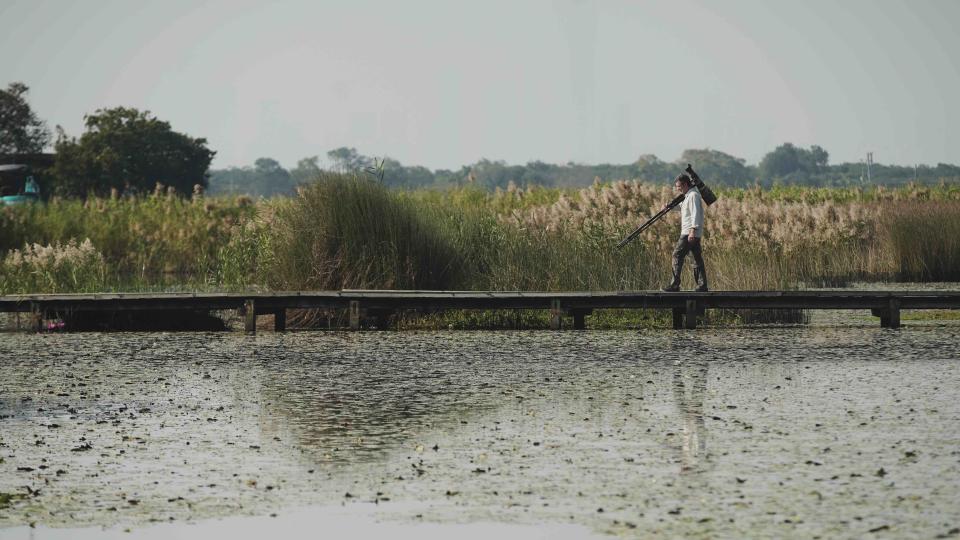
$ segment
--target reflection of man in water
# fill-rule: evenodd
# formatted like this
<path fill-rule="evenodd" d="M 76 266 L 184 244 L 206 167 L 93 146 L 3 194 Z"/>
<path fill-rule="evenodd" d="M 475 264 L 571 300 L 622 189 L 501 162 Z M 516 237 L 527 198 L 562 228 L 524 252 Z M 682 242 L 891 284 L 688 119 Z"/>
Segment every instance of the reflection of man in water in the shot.
<path fill-rule="evenodd" d="M 680 473 L 695 472 L 701 469 L 700 462 L 705 453 L 706 432 L 703 411 L 703 405 L 708 367 L 706 361 L 681 361 L 677 360 L 674 367 L 674 381 L 673 388 L 676 401 L 683 420 L 682 433 L 681 462 Z"/>

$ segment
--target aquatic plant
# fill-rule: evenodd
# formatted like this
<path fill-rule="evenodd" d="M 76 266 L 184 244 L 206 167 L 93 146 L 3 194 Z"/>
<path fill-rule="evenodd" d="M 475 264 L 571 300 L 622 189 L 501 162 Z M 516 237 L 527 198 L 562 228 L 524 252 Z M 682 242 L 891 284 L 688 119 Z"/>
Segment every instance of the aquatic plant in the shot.
<path fill-rule="evenodd" d="M 44 204 L 0 208 L 0 253 L 5 253 L 28 244 L 50 245 L 88 238 L 100 250 L 112 273 L 121 277 L 121 284 L 141 286 L 169 281 L 169 276 L 176 276 L 179 282 L 191 282 L 208 272 L 219 250 L 231 240 L 234 226 L 254 218 L 258 207 L 248 198 L 228 198 L 208 199 L 198 193 L 192 199 L 172 195 L 162 186 L 150 194 L 141 196 L 93 198 L 85 200 L 54 199 Z"/>
<path fill-rule="evenodd" d="M 957 205 L 942 201 L 932 202 L 899 204 L 885 209 L 882 219 L 883 236 L 881 240 L 886 257 L 886 263 L 892 267 L 897 279 L 905 281 L 960 281 L 960 212 Z"/>
<path fill-rule="evenodd" d="M 294 200 L 276 207 L 275 223 L 268 236 L 273 258 L 269 263 L 269 270 L 264 276 L 265 284 L 272 288 L 295 289 L 385 288 L 390 289 L 450 289 L 459 286 L 465 259 L 442 232 L 442 225 L 447 217 L 432 206 L 419 204 L 363 176 L 327 173 L 314 183 L 302 188 Z"/>
<path fill-rule="evenodd" d="M 69 241 L 65 244 L 43 245 L 38 244 L 26 245 L 22 249 L 9 252 L 2 261 L 0 275 L 0 292 L 5 294 L 14 293 L 28 293 L 40 291 L 54 293 L 88 292 L 102 290 L 106 283 L 106 267 L 103 257 L 87 238 L 82 242 Z"/>

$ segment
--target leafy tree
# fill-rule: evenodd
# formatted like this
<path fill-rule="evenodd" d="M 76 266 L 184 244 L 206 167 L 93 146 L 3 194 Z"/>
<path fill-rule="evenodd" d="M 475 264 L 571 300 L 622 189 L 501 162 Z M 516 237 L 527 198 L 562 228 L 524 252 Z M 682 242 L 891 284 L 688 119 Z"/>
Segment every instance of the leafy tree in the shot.
<path fill-rule="evenodd" d="M 645 154 L 640 156 L 634 164 L 636 177 L 646 181 L 668 181 L 673 179 L 679 172 L 672 172 L 672 165 L 663 161 L 653 154 Z"/>
<path fill-rule="evenodd" d="M 30 89 L 24 84 L 17 81 L 8 85 L 7 90 L 0 90 L 0 153 L 13 154 L 40 153 L 49 144 L 51 136 L 45 122 L 39 119 L 27 102 L 25 97 Z"/>
<path fill-rule="evenodd" d="M 784 177 L 802 169 L 799 154 L 799 149 L 791 143 L 785 143 L 767 154 L 762 159 L 760 163 L 758 172 L 764 180 L 771 180 Z"/>
<path fill-rule="evenodd" d="M 170 187 L 183 194 L 191 193 L 194 185 L 207 186 L 209 164 L 216 153 L 206 147 L 207 139 L 190 137 L 172 130 L 169 123 L 155 118 L 147 111 L 142 112 L 132 108 L 117 107 L 110 109 L 101 109 L 85 117 L 86 132 L 78 139 L 67 137 L 60 129 L 56 147 L 57 156 L 53 171 L 56 181 L 55 188 L 58 194 L 65 196 L 85 196 L 91 193 L 102 195 L 112 190 L 142 192 L 151 191 L 158 182 Z"/>
<path fill-rule="evenodd" d="M 293 180 L 297 184 L 304 184 L 309 182 L 318 178 L 322 171 L 318 164 L 319 156 L 311 156 L 300 159 L 297 163 L 296 167 L 290 170 L 290 174 Z"/>
<path fill-rule="evenodd" d="M 686 163 L 692 164 L 697 173 L 707 182 L 715 185 L 720 184 L 732 186 L 746 186 L 751 184 L 753 175 L 746 165 L 745 160 L 719 151 L 707 149 L 686 149 L 682 154 L 675 167 L 679 171 L 686 167 Z"/>
<path fill-rule="evenodd" d="M 523 166 L 510 166 L 501 160 L 493 161 L 484 158 L 471 166 L 471 171 L 477 184 L 485 189 L 506 188 L 510 181 L 519 182 L 527 169 Z"/>
<path fill-rule="evenodd" d="M 521 177 L 517 179 L 521 185 L 529 186 L 530 185 L 549 186 L 554 185 L 558 178 L 556 166 L 538 160 L 536 161 L 528 162 Z"/>
<path fill-rule="evenodd" d="M 417 188 L 424 187 L 428 187 L 434 184 L 435 180 L 434 173 L 425 167 L 419 166 L 405 166 L 393 158 L 385 157 L 382 162 L 384 174 L 383 179 L 384 184 L 390 187 Z"/>
<path fill-rule="evenodd" d="M 292 173 L 281 166 L 279 162 L 269 157 L 263 157 L 256 160 L 253 167 L 232 167 L 225 169 L 211 171 L 208 192 L 212 195 L 230 195 L 245 194 L 253 196 L 268 197 L 295 194 L 295 181 Z"/>
<path fill-rule="evenodd" d="M 294 183 L 290 173 L 279 164 L 276 160 L 269 158 L 258 158 L 254 164 L 254 173 L 259 177 L 262 187 L 259 194 L 269 197 L 277 195 L 291 195 L 294 191 Z"/>
<path fill-rule="evenodd" d="M 236 195 L 240 194 L 257 195 L 256 191 L 259 187 L 254 176 L 252 167 L 229 167 L 225 169 L 210 170 L 207 193 L 214 196 L 225 195 Z"/>
<path fill-rule="evenodd" d="M 829 156 L 828 152 L 818 145 L 813 145 L 810 149 L 810 155 L 813 167 L 818 171 L 825 169 L 828 166 Z"/>
<path fill-rule="evenodd" d="M 829 154 L 822 147 L 815 145 L 811 146 L 809 150 L 797 147 L 790 143 L 785 143 L 764 156 L 758 167 L 758 172 L 763 182 L 784 181 L 791 183 L 819 185 L 828 185 L 835 184 L 836 178 L 828 166 Z"/>
<path fill-rule="evenodd" d="M 335 168 L 341 172 L 351 172 L 360 171 L 368 167 L 373 165 L 373 160 L 368 157 L 360 155 L 355 148 L 341 147 L 327 152 L 328 158 L 335 163 Z"/>

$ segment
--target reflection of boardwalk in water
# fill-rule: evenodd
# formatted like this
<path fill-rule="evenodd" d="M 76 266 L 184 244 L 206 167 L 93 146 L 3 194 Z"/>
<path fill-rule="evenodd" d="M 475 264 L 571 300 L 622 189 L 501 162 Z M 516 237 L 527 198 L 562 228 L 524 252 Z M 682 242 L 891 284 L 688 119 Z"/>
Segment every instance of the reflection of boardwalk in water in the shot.
<path fill-rule="evenodd" d="M 707 383 L 708 363 L 701 359 L 675 360 L 673 375 L 673 389 L 677 406 L 682 418 L 682 431 L 680 473 L 691 473 L 701 471 L 706 467 L 706 440 L 707 436 L 703 412 L 703 405 Z"/>

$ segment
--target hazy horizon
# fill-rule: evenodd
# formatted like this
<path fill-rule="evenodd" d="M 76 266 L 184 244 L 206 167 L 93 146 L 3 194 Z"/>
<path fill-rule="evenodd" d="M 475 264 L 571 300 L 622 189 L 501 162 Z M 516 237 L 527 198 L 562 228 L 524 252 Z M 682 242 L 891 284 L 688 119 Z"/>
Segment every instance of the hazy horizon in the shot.
<path fill-rule="evenodd" d="M 960 162 L 960 141 L 952 128 L 960 119 L 954 96 L 960 95 L 960 63 L 950 51 L 960 50 L 952 23 L 960 19 L 960 3 L 934 0 L 912 2 L 852 0 L 838 5 L 824 0 L 802 3 L 680 1 L 667 3 L 592 2 L 571 0 L 461 4 L 434 1 L 283 3 L 174 0 L 163 4 L 138 5 L 114 0 L 93 3 L 5 0 L 0 7 L 0 86 L 19 80 L 30 86 L 29 102 L 42 119 L 76 137 L 83 132 L 83 115 L 104 107 L 127 106 L 150 111 L 179 131 L 207 139 L 217 155 L 212 167 L 247 166 L 259 157 L 272 157 L 288 167 L 301 158 L 346 145 L 370 156 L 389 156 L 406 164 L 451 169 L 485 158 L 519 164 L 537 160 L 553 163 L 628 163 L 647 153 L 672 162 L 687 148 L 713 148 L 755 163 L 784 141 L 805 147 L 816 143 L 830 152 L 831 163 L 858 162 L 871 150 L 877 162 L 904 165 Z"/>

